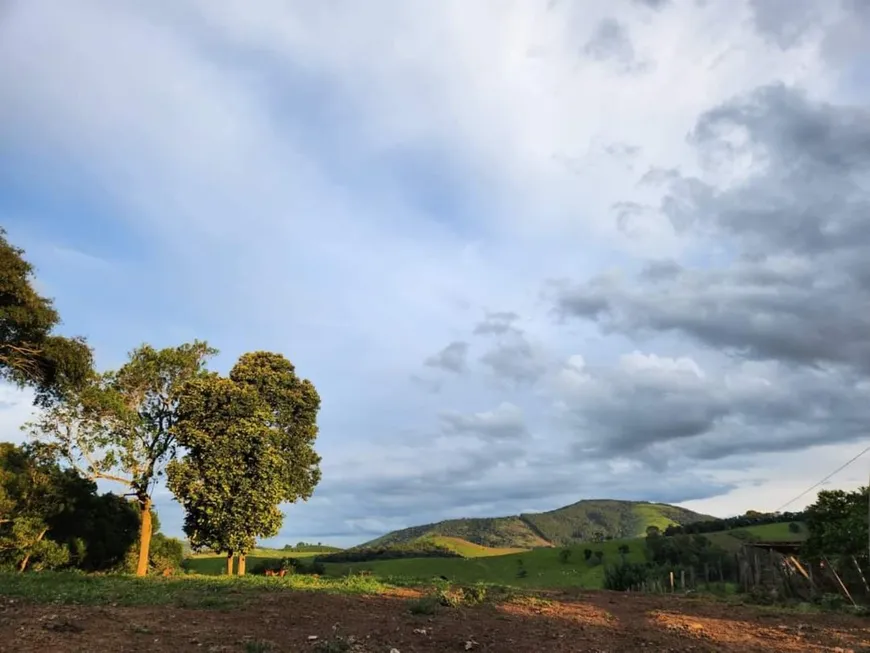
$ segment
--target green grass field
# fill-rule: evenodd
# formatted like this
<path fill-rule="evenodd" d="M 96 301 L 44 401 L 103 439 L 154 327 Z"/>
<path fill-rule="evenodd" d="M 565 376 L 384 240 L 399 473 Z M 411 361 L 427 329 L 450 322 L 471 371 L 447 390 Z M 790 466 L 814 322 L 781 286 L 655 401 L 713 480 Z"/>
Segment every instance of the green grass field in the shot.
<path fill-rule="evenodd" d="M 224 575 L 226 568 L 226 557 L 221 554 L 195 554 L 185 559 L 184 569 L 198 574 L 209 575 Z M 246 558 L 247 569 L 252 569 L 259 563 L 284 558 L 308 558 L 316 556 L 319 552 L 290 552 L 277 549 L 258 549 L 253 550 Z"/>
<path fill-rule="evenodd" d="M 620 561 L 619 546 L 626 543 L 630 548 L 626 559 L 631 562 L 643 562 L 645 557 L 642 539 L 631 539 L 568 547 L 572 555 L 567 563 L 560 562 L 560 548 L 543 548 L 519 553 L 469 558 L 415 558 L 353 563 L 326 563 L 327 573 L 332 576 L 367 571 L 389 582 L 430 582 L 432 578 L 442 575 L 457 583 L 487 583 L 528 588 L 551 588 L 574 587 L 591 589 L 602 587 L 605 566 Z M 585 561 L 583 552 L 585 548 L 604 551 L 603 564 Z M 525 569 L 525 576 L 520 575 L 520 568 Z"/>
<path fill-rule="evenodd" d="M 561 548 L 541 548 L 529 550 L 503 549 L 484 547 L 458 538 L 427 535 L 427 539 L 456 551 L 462 558 L 407 558 L 349 563 L 325 563 L 326 575 L 334 579 L 369 571 L 374 577 L 393 584 L 430 583 L 434 577 L 445 576 L 456 583 L 484 583 L 524 588 L 559 588 L 570 587 L 593 589 L 602 587 L 605 567 L 619 563 L 623 559 L 618 547 L 626 544 L 630 549 L 625 559 L 630 562 L 645 562 L 645 538 L 636 538 L 575 545 L 567 548 L 571 551 L 569 561 L 563 563 L 560 558 Z M 763 541 L 799 541 L 806 537 L 805 526 L 800 533 L 791 533 L 785 523 L 741 528 Z M 217 555 L 199 555 L 187 559 L 185 568 L 200 575 L 224 575 L 225 558 Z M 295 554 L 279 550 L 257 549 L 247 556 L 247 563 L 249 571 L 259 562 L 289 557 L 311 557 L 318 554 L 309 552 Z M 727 551 L 737 552 L 746 541 L 732 535 L 733 531 L 723 531 L 703 535 Z M 602 564 L 583 559 L 586 548 L 604 553 Z"/>
<path fill-rule="evenodd" d="M 298 591 L 313 590 L 345 594 L 376 594 L 386 591 L 386 586 L 376 578 L 360 576 L 330 578 L 299 575 L 276 578 L 257 576 L 236 577 L 191 575 L 166 578 L 154 577 L 137 578 L 125 575 L 101 575 L 70 572 L 45 572 L 35 573 L 0 573 L 0 596 L 26 599 L 32 602 L 86 605 L 102 604 L 130 606 L 141 605 L 167 605 L 181 607 L 227 608 L 242 604 L 253 595 L 288 590 Z"/>

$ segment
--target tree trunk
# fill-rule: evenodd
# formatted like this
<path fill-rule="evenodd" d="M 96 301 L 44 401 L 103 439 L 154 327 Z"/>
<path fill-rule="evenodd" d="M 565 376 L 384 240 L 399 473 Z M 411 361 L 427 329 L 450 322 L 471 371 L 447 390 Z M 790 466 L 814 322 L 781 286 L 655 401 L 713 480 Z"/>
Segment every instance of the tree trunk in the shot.
<path fill-rule="evenodd" d="M 28 564 L 31 557 L 31 553 L 27 553 L 19 566 L 19 572 L 22 573 L 26 570 Z M 48 529 L 44 529 L 38 536 L 33 545 L 41 541 L 47 532 Z"/>
<path fill-rule="evenodd" d="M 139 549 L 139 554 L 136 572 L 136 576 L 144 576 L 148 573 L 149 561 L 150 545 L 152 534 L 152 519 L 151 510 L 152 502 L 150 496 L 138 497 L 141 513 L 141 519 Z"/>
<path fill-rule="evenodd" d="M 233 575 L 234 553 L 231 551 L 227 553 L 226 566 L 226 573 L 229 577 Z"/>
<path fill-rule="evenodd" d="M 244 553 L 240 553 L 238 557 L 238 576 L 244 576 L 246 571 L 245 566 L 246 560 L 246 556 Z"/>

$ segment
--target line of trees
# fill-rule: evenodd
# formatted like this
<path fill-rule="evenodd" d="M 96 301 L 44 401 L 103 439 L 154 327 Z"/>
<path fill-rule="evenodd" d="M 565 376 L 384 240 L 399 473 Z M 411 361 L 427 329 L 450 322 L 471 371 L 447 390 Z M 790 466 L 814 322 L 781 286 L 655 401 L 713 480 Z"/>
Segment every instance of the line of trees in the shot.
<path fill-rule="evenodd" d="M 217 351 L 202 340 L 161 349 L 144 344 L 130 352 L 127 362 L 116 370 L 99 373 L 94 370 L 92 351 L 83 338 L 65 338 L 52 333 L 60 319 L 50 300 L 38 295 L 32 284 L 32 266 L 23 259 L 23 251 L 9 244 L 0 230 L 0 378 L 35 389 L 39 414 L 24 428 L 38 445 L 25 453 L 57 468 L 59 473 L 81 482 L 114 482 L 133 503 L 137 538 L 136 575 L 149 573 L 155 537 L 152 496 L 155 486 L 163 477 L 185 510 L 184 529 L 193 548 L 227 551 L 229 572 L 237 555 L 239 574 L 245 574 L 245 557 L 259 538 L 276 535 L 282 523 L 281 503 L 308 499 L 320 478 L 319 458 L 313 447 L 318 431 L 316 421 L 321 399 L 310 381 L 298 378 L 293 364 L 281 354 L 261 351 L 242 355 L 226 378 L 205 367 Z M 44 526 L 50 512 L 58 508 L 69 497 L 61 490 L 43 500 L 52 506 L 41 520 L 29 517 L 18 502 L 0 499 L 0 534 L 32 542 L 40 560 L 62 556 L 47 543 L 57 541 Z M 27 568 L 35 558 L 32 553 L 22 567 Z"/>
<path fill-rule="evenodd" d="M 351 562 L 365 562 L 379 560 L 410 558 L 455 558 L 462 557 L 459 553 L 445 546 L 424 540 L 420 540 L 408 543 L 367 547 L 353 548 L 317 557 L 317 561 L 326 562 L 344 563 Z"/>
<path fill-rule="evenodd" d="M 670 525 L 661 532 L 666 536 L 701 534 L 754 526 L 778 523 L 799 522 L 805 520 L 805 514 L 801 512 L 765 513 L 750 510 L 743 515 L 727 518 L 700 521 L 683 525 Z"/>

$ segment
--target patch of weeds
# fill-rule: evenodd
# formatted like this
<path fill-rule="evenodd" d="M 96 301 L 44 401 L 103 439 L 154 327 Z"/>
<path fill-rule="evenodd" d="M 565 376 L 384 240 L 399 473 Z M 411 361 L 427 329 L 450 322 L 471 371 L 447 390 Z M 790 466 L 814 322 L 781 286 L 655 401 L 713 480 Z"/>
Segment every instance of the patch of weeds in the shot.
<path fill-rule="evenodd" d="M 346 653 L 351 651 L 354 641 L 354 637 L 346 637 L 339 635 L 338 635 L 326 640 L 320 640 L 315 644 L 314 649 L 317 653 Z"/>
<path fill-rule="evenodd" d="M 438 612 L 442 606 L 440 599 L 437 595 L 429 595 L 408 601 L 408 608 L 411 614 L 420 615 L 432 615 Z"/>
<path fill-rule="evenodd" d="M 526 595 L 524 596 L 515 596 L 510 599 L 510 603 L 530 608 L 537 608 L 539 609 L 553 606 L 553 601 L 535 596 L 531 595 Z"/>
<path fill-rule="evenodd" d="M 464 586 L 459 588 L 463 596 L 463 602 L 467 605 L 478 605 L 484 602 L 487 597 L 487 588 L 483 585 L 478 584 L 471 586 Z"/>
<path fill-rule="evenodd" d="M 450 608 L 456 608 L 463 604 L 465 598 L 461 588 L 455 588 L 447 587 L 436 591 L 435 595 L 440 605 Z"/>
<path fill-rule="evenodd" d="M 271 643 L 263 641 L 250 641 L 245 643 L 245 653 L 267 653 L 273 649 Z"/>

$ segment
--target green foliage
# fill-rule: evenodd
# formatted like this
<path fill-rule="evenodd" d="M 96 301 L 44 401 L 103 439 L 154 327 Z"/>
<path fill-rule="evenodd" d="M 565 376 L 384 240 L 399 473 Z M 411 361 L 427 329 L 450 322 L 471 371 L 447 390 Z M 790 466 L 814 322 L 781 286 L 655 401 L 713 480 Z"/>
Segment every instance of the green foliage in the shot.
<path fill-rule="evenodd" d="M 18 447 L 9 443 L 0 443 L 0 566 L 20 568 L 49 569 L 64 566 L 69 562 L 70 553 L 67 544 L 53 539 L 52 526 L 64 513 L 74 511 L 78 502 L 89 497 L 92 486 L 72 472 L 62 470 L 47 456 L 44 448 L 33 446 Z"/>
<path fill-rule="evenodd" d="M 374 540 L 366 545 L 403 543 L 426 536 L 443 536 L 459 538 L 484 546 L 498 548 L 533 548 L 545 546 L 564 546 L 583 541 L 602 541 L 622 537 L 643 536 L 650 525 L 663 528 L 672 523 L 688 523 L 709 518 L 687 510 L 664 504 L 606 500 L 586 500 L 550 512 L 532 513 L 509 517 L 450 520 L 396 531 Z"/>
<path fill-rule="evenodd" d="M 571 555 L 571 549 L 567 548 L 562 548 L 559 553 L 559 559 L 562 564 L 566 564 L 570 561 Z"/>
<path fill-rule="evenodd" d="M 796 534 L 801 533 L 803 529 L 801 524 L 797 522 L 790 522 L 788 525 L 788 529 L 790 533 Z"/>
<path fill-rule="evenodd" d="M 287 552 L 308 553 L 332 553 L 344 550 L 339 547 L 330 546 L 320 543 L 312 543 L 300 542 L 295 545 L 285 545 L 282 550 Z"/>
<path fill-rule="evenodd" d="M 150 565 L 153 570 L 159 572 L 166 570 L 174 571 L 180 568 L 184 557 L 184 549 L 182 541 L 176 538 L 168 537 L 161 533 L 155 533 L 152 537 L 150 549 L 149 553 L 150 557 Z"/>
<path fill-rule="evenodd" d="M 51 301 L 39 295 L 33 287 L 33 266 L 23 258 L 24 251 L 7 242 L 4 229 L 0 228 L 0 378 L 20 386 L 29 385 L 36 389 L 38 404 L 47 405 L 83 383 L 92 373 L 92 352 L 82 338 L 68 338 L 52 335 L 52 331 L 60 322 L 60 318 Z"/>
<path fill-rule="evenodd" d="M 447 547 L 423 539 L 404 544 L 400 544 L 385 546 L 369 546 L 357 547 L 318 557 L 319 561 L 335 563 L 360 562 L 406 558 L 456 558 L 461 557 L 459 553 Z"/>
<path fill-rule="evenodd" d="M 587 548 L 583 550 L 584 560 L 588 562 L 589 562 L 593 555 L 593 551 L 591 549 Z"/>
<path fill-rule="evenodd" d="M 609 566 L 605 569 L 604 582 L 604 589 L 616 591 L 627 591 L 640 586 L 647 582 L 650 574 L 650 565 L 646 563 L 638 563 L 623 562 L 614 566 Z"/>
<path fill-rule="evenodd" d="M 705 565 L 722 569 L 725 574 L 729 575 L 735 564 L 733 556 L 704 536 L 697 534 L 693 535 L 677 535 L 669 537 L 662 536 L 646 538 L 647 558 L 653 564 L 670 568 L 693 569 L 697 572 L 702 572 Z"/>
<path fill-rule="evenodd" d="M 803 547 L 803 553 L 809 557 L 834 556 L 863 556 L 867 549 L 868 517 L 868 488 L 864 487 L 852 492 L 840 490 L 824 490 L 819 492 L 815 503 L 808 507 L 805 514 L 808 533 L 809 535 Z"/>
<path fill-rule="evenodd" d="M 174 433 L 179 395 L 187 382 L 204 374 L 205 361 L 217 351 L 202 342 L 196 342 L 159 350 L 145 344 L 131 352 L 128 361 L 119 370 L 95 376 L 89 383 L 66 395 L 65 400 L 46 407 L 28 428 L 33 436 L 46 441 L 55 455 L 65 460 L 84 477 L 91 480 L 100 479 L 119 483 L 135 496 L 143 513 L 137 574 L 147 573 L 151 530 L 147 518 L 150 513 L 150 494 L 154 483 L 162 476 L 165 463 L 175 455 L 176 445 Z"/>
<path fill-rule="evenodd" d="M 279 504 L 309 498 L 320 477 L 319 458 L 312 446 L 317 434 L 316 418 L 321 400 L 312 384 L 297 377 L 293 365 L 282 356 L 263 351 L 241 356 L 227 379 L 212 375 L 189 382 L 180 396 L 178 408 L 179 419 L 174 433 L 186 451 L 185 457 L 170 464 L 168 486 L 185 509 L 185 531 L 193 547 L 244 554 L 253 549 L 256 539 L 276 535 L 284 519 Z"/>
<path fill-rule="evenodd" d="M 760 526 L 784 523 L 803 519 L 803 513 L 765 513 L 751 510 L 740 516 L 721 519 L 712 518 L 681 525 L 671 525 L 664 529 L 663 534 L 667 536 L 712 533 L 735 529 L 752 529 Z"/>
<path fill-rule="evenodd" d="M 26 558 L 26 567 L 38 570 L 70 566 L 87 571 L 135 570 L 140 516 L 136 504 L 111 493 L 98 495 L 96 483 L 80 477 L 73 469 L 61 469 L 41 446 L 31 445 L 19 447 L 0 442 L 0 565 L 19 568 Z M 177 568 L 183 555 L 180 541 L 155 533 L 152 539 L 152 568 Z M 159 529 L 159 523 L 154 512 L 155 531 Z"/>

